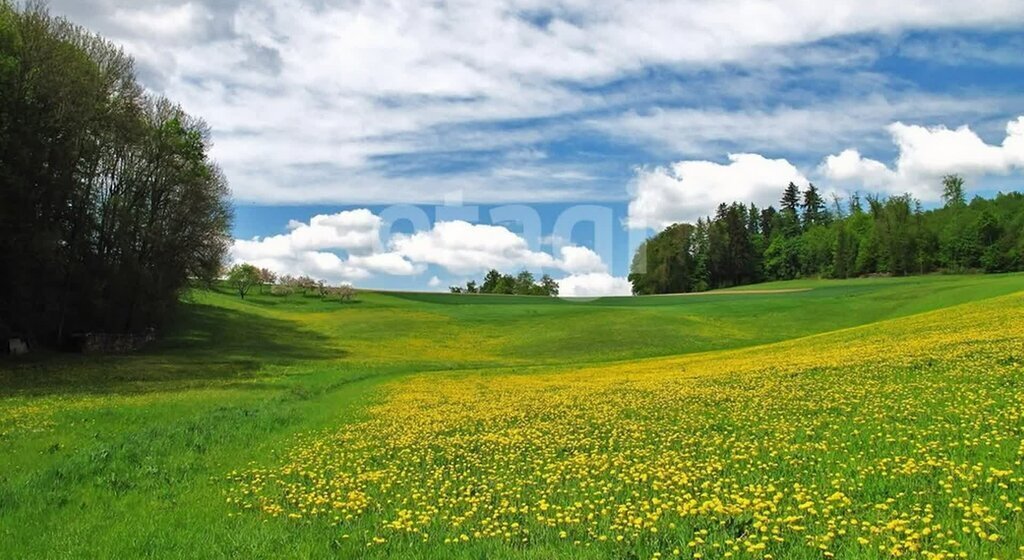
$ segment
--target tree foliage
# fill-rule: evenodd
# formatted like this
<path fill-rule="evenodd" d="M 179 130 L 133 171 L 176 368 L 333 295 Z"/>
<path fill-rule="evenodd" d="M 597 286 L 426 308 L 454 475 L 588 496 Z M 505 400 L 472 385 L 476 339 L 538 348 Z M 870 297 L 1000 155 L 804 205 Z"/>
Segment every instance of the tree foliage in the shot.
<path fill-rule="evenodd" d="M 0 0 L 0 326 L 44 341 L 59 342 L 75 331 L 94 330 L 112 332 L 138 331 L 159 324 L 173 308 L 188 280 L 216 278 L 229 244 L 230 209 L 226 181 L 209 158 L 209 128 L 167 100 L 148 95 L 136 81 L 132 60 L 112 44 L 38 7 L 19 9 L 6 0 Z"/>
<path fill-rule="evenodd" d="M 866 208 L 860 196 L 854 193 L 845 206 L 836 196 L 830 210 L 813 184 L 802 192 L 792 183 L 783 190 L 780 210 L 736 203 L 720 205 L 714 217 L 698 220 L 696 224 L 674 224 L 641 244 L 634 256 L 629 277 L 635 294 L 691 292 L 770 280 L 782 280 L 803 277 L 827 277 L 844 278 L 875 274 L 902 275 L 944 271 L 982 270 L 992 272 L 1024 270 L 1024 195 L 1017 192 L 997 195 L 994 199 L 975 198 L 966 203 L 963 179 L 956 175 L 943 178 L 945 207 L 924 211 L 909 194 L 885 198 L 868 196 Z"/>
<path fill-rule="evenodd" d="M 448 290 L 452 293 L 474 294 L 478 293 L 487 294 L 557 296 L 559 292 L 558 283 L 549 274 L 544 274 L 539 281 L 529 270 L 522 270 L 517 275 L 503 274 L 492 268 L 486 274 L 483 280 L 479 285 L 473 280 L 468 281 L 465 286 L 450 286 Z"/>
<path fill-rule="evenodd" d="M 699 291 L 697 287 L 698 277 L 696 256 L 697 252 L 696 247 L 697 238 L 700 234 L 694 225 L 683 223 L 670 226 L 660 234 L 643 242 L 635 254 L 628 279 L 633 285 L 633 291 L 637 294 L 652 294 Z"/>
<path fill-rule="evenodd" d="M 942 178 L 943 188 L 943 193 L 942 197 L 947 208 L 960 208 L 966 205 L 966 198 L 964 188 L 964 179 L 958 175 L 947 175 Z"/>
<path fill-rule="evenodd" d="M 230 286 L 237 292 L 241 299 L 244 299 L 253 286 L 262 285 L 263 281 L 263 276 L 261 270 L 250 264 L 242 263 L 232 266 L 227 275 L 227 280 Z"/>

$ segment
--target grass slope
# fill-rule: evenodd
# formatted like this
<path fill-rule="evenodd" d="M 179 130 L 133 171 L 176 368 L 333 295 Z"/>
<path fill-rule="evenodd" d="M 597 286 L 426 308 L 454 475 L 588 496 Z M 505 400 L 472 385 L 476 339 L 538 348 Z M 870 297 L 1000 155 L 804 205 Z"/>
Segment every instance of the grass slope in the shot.
<path fill-rule="evenodd" d="M 167 340 L 140 355 L 111 357 L 41 356 L 0 366 L 0 557 L 239 556 L 312 556 L 419 553 L 429 556 L 565 553 L 586 556 L 552 534 L 521 550 L 489 541 L 454 551 L 443 546 L 443 539 L 421 546 L 387 544 L 375 552 L 326 523 L 289 523 L 250 513 L 243 514 L 223 496 L 239 489 L 239 482 L 226 480 L 227 472 L 251 472 L 249 463 L 271 469 L 295 460 L 296 445 L 310 434 L 338 434 L 338 427 L 380 425 L 379 410 L 424 382 L 466 398 L 460 378 L 504 380 L 489 388 L 499 392 L 509 379 L 573 379 L 585 363 L 603 378 L 631 377 L 637 367 L 666 378 L 695 370 L 719 370 L 729 359 L 722 351 L 780 342 L 1011 294 L 1024 288 L 1024 275 L 788 282 L 766 288 L 812 288 L 803 292 L 602 299 L 591 301 L 565 301 L 533 298 L 367 293 L 357 303 L 345 305 L 297 296 L 285 298 L 258 295 L 243 302 L 225 293 L 196 292 Z M 783 344 L 750 349 L 761 361 L 789 355 Z M 354 528 L 369 535 L 381 520 L 371 515 Z M 721 404 L 707 409 L 717 423 L 727 417 Z M 634 552 L 658 552 L 646 541 L 636 541 Z M 731 403 L 756 412 L 763 402 Z M 698 358 L 658 358 L 712 351 Z M 750 423 L 751 418 L 733 417 L 729 422 Z M 831 334 L 812 344 L 827 346 Z M 466 407 L 469 420 L 480 407 Z M 781 407 L 802 402 L 779 400 Z M 999 305 L 1019 302 L 1013 296 Z"/>

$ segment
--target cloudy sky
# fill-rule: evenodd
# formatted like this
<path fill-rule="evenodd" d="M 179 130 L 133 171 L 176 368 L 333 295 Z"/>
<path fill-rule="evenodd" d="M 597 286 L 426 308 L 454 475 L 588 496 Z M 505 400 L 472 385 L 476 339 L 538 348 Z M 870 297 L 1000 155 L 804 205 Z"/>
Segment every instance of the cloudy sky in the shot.
<path fill-rule="evenodd" d="M 512 272 L 524 267 L 563 279 L 563 292 L 585 295 L 624 292 L 631 247 L 646 235 L 676 221 L 693 220 L 727 200 L 773 204 L 788 181 L 813 182 L 828 192 L 912 193 L 927 205 L 936 203 L 940 175 L 959 171 L 977 194 L 1020 189 L 1024 160 L 1024 2 L 754 1 L 453 1 L 389 2 L 334 0 L 51 0 L 51 9 L 119 43 L 135 58 L 142 83 L 208 121 L 214 132 L 214 156 L 227 173 L 236 203 L 235 258 L 357 286 L 439 290 L 495 267 Z"/>

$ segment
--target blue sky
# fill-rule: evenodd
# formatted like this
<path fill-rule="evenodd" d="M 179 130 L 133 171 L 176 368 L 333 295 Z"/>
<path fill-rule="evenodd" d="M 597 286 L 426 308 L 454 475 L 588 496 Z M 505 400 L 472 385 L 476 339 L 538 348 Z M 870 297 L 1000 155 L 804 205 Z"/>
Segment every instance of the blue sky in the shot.
<path fill-rule="evenodd" d="M 140 78 L 149 89 L 168 96 L 211 125 L 212 152 L 230 180 L 236 207 L 234 257 L 288 272 L 370 287 L 436 290 L 477 275 L 490 266 L 550 272 L 575 294 L 622 293 L 633 244 L 671 222 L 695 220 L 726 200 L 771 204 L 788 181 L 812 182 L 828 192 L 912 193 L 926 205 L 936 204 L 941 174 L 962 172 L 976 194 L 1019 189 L 1024 156 L 1024 6 L 1021 2 L 894 4 L 870 1 L 811 4 L 803 2 L 539 2 L 532 0 L 439 3 L 209 0 L 150 2 L 127 0 L 54 0 L 52 9 L 116 41 L 135 57 Z M 528 204 L 540 219 L 540 228 L 490 217 L 516 215 L 509 204 Z M 418 205 L 427 221 L 388 223 L 396 204 Z M 582 224 L 563 236 L 553 230 L 572 213 L 600 217 L 598 226 Z M 441 226 L 461 219 L 476 227 Z"/>

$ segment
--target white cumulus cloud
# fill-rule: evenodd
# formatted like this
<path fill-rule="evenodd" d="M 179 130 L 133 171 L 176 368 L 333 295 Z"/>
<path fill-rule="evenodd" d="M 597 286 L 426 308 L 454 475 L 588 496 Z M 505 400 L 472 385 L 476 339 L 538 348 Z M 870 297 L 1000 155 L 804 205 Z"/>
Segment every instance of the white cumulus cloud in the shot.
<path fill-rule="evenodd" d="M 398 254 L 384 251 L 380 239 L 381 218 L 367 209 L 357 209 L 331 214 L 316 215 L 307 223 L 290 220 L 287 226 L 288 233 L 249 240 L 236 239 L 230 252 L 234 262 L 247 262 L 282 274 L 305 275 L 330 281 L 347 281 L 367 279 L 375 274 L 412 275 L 422 272 L 424 266 L 409 261 Z M 344 251 L 348 257 L 339 256 L 338 251 Z"/>
<path fill-rule="evenodd" d="M 858 181 L 865 186 L 872 188 L 886 187 L 892 180 L 894 174 L 881 162 L 863 157 L 856 149 L 847 149 L 838 154 L 827 156 L 822 166 L 823 173 L 829 178 L 840 182 Z"/>
<path fill-rule="evenodd" d="M 804 184 L 808 181 L 795 166 L 785 159 L 770 159 L 755 153 L 729 154 L 729 164 L 698 160 L 679 161 L 670 166 L 639 170 L 631 186 L 632 196 L 628 208 L 627 224 L 632 228 L 651 228 L 658 230 L 677 222 L 695 220 L 710 213 L 722 202 L 742 201 L 766 205 L 775 202 L 783 188 L 790 182 Z"/>
<path fill-rule="evenodd" d="M 531 250 L 526 239 L 504 227 L 491 225 L 473 224 L 460 220 L 436 222 L 431 229 L 410 234 L 396 234 L 391 242 L 394 251 L 415 262 L 437 265 L 457 274 L 469 274 L 492 268 L 507 270 L 523 268 L 535 269 L 556 266 L 556 261 L 549 253 Z"/>
<path fill-rule="evenodd" d="M 1024 115 L 1008 123 L 1004 140 L 998 145 L 988 144 L 966 125 L 951 129 L 944 126 L 928 127 L 895 122 L 887 128 L 900 153 L 892 167 L 873 159 L 864 157 L 855 149 L 847 149 L 839 154 L 827 156 L 820 167 L 821 173 L 832 180 L 889 192 L 908 192 L 925 200 L 937 200 L 941 192 L 940 176 L 953 173 L 975 176 L 990 174 L 1006 174 L 1024 167 Z"/>
<path fill-rule="evenodd" d="M 342 249 L 355 253 L 370 253 L 380 246 L 380 228 L 382 224 L 382 219 L 365 208 L 325 215 L 314 216 L 309 223 L 301 223 L 291 219 L 288 224 L 289 233 L 250 240 L 238 240 L 235 244 L 234 254 L 240 259 L 271 258 L 280 258 L 292 256 L 303 252 L 327 249 Z"/>
<path fill-rule="evenodd" d="M 613 276 L 605 272 L 592 272 L 581 274 L 573 274 L 558 280 L 559 286 L 559 296 L 566 297 L 586 297 L 619 296 L 631 295 L 631 283 L 625 278 Z"/>
<path fill-rule="evenodd" d="M 361 268 L 374 273 L 378 273 L 402 276 L 418 274 L 424 270 L 425 266 L 419 263 L 414 263 L 408 260 L 398 253 L 390 252 L 365 255 L 352 255 L 347 259 L 347 263 L 353 266 Z"/>
<path fill-rule="evenodd" d="M 588 247 L 578 246 L 565 246 L 560 249 L 561 256 L 561 260 L 558 266 L 563 270 L 572 274 L 605 273 L 609 269 L 603 261 L 600 255 Z"/>

